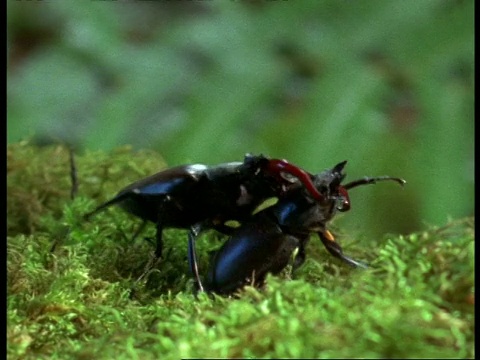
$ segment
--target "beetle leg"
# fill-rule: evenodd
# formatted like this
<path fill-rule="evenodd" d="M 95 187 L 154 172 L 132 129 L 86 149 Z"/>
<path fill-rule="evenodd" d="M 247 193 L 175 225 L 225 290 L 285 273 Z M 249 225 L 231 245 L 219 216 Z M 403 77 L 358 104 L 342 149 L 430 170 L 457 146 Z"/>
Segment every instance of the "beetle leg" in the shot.
<path fill-rule="evenodd" d="M 163 235 L 162 237 L 163 230 L 163 226 L 160 220 L 156 222 L 156 242 L 155 257 L 157 258 L 161 258 L 163 249 Z"/>
<path fill-rule="evenodd" d="M 156 233 L 155 237 L 156 241 L 156 245 L 155 254 L 156 258 L 161 258 L 163 249 L 163 232 L 164 224 L 163 224 L 165 217 L 165 212 L 168 211 L 167 208 L 168 203 L 172 201 L 172 197 L 165 195 L 159 203 L 157 210 L 157 219 L 155 224 L 156 226 Z"/>
<path fill-rule="evenodd" d="M 298 251 L 294 259 L 294 261 L 292 267 L 292 271 L 294 271 L 300 267 L 302 266 L 305 261 L 306 257 L 306 252 L 305 248 L 308 242 L 310 236 L 308 235 L 302 238 L 301 239 L 298 235 L 297 237 L 299 240 L 299 244 Z"/>
<path fill-rule="evenodd" d="M 156 236 L 156 250 L 150 253 L 149 257 L 150 257 L 148 262 L 145 267 L 143 272 L 137 279 L 132 286 L 130 290 L 130 298 L 134 298 L 136 287 L 143 279 L 154 267 L 158 263 L 161 258 L 163 246 L 162 235 L 162 231 L 163 227 L 160 225 L 160 222 L 157 222 L 156 227 L 157 231 Z M 135 233 L 133 239 L 138 236 L 138 235 L 144 228 L 147 221 L 146 220 L 142 222 L 139 228 Z"/>
<path fill-rule="evenodd" d="M 191 273 L 193 274 L 197 283 L 198 289 L 199 291 L 203 292 L 204 290 L 199 274 L 197 257 L 196 255 L 195 242 L 198 237 L 204 228 L 204 224 L 200 223 L 196 223 L 198 224 L 193 225 L 190 230 L 188 236 L 188 256 Z"/>
<path fill-rule="evenodd" d="M 134 298 L 136 291 L 137 286 L 148 274 L 157 264 L 161 258 L 156 256 L 155 253 L 151 252 L 149 257 L 150 257 L 148 262 L 144 269 L 143 273 L 137 278 L 133 284 L 130 289 L 130 298 Z"/>
<path fill-rule="evenodd" d="M 327 230 L 318 233 L 319 236 L 322 242 L 329 252 L 334 256 L 341 259 L 348 264 L 355 267 L 367 268 L 368 266 L 361 262 L 355 260 L 345 255 L 344 255 L 343 251 L 341 247 L 335 240 L 332 234 Z"/>
<path fill-rule="evenodd" d="M 134 295 L 136 286 L 154 267 L 158 263 L 162 256 L 163 246 L 163 239 L 162 235 L 163 231 L 163 226 L 162 222 L 164 211 L 164 205 L 166 201 L 170 200 L 169 196 L 165 196 L 162 202 L 161 200 L 157 213 L 156 232 L 155 238 L 156 240 L 156 248 L 154 252 L 150 254 L 150 259 L 145 267 L 143 272 L 140 276 L 135 282 L 131 289 L 131 297 Z M 133 239 L 143 230 L 147 222 L 145 219 L 137 231 L 135 233 Z"/>

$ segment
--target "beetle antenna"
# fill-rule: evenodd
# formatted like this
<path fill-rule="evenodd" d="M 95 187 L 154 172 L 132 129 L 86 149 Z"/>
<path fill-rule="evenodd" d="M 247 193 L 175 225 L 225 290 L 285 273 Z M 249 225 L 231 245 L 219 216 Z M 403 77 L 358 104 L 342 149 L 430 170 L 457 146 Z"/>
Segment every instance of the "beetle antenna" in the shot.
<path fill-rule="evenodd" d="M 343 186 L 346 190 L 362 185 L 374 184 L 379 181 L 394 181 L 398 183 L 402 186 L 406 184 L 405 180 L 400 178 L 387 176 L 381 176 L 377 177 L 366 177 L 356 180 L 355 180 L 344 185 Z"/>

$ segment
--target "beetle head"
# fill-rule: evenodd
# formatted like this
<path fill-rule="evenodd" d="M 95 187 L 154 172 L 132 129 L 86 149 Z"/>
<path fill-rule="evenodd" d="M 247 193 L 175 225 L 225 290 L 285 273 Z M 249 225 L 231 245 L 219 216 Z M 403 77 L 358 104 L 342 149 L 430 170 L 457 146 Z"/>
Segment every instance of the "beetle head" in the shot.
<path fill-rule="evenodd" d="M 336 210 L 343 212 L 350 210 L 350 201 L 347 190 L 340 184 L 344 179 L 346 175 L 343 171 L 347 161 L 343 161 L 334 166 L 333 168 L 322 172 L 313 176 L 313 182 L 316 188 L 323 197 L 319 204 L 335 206 Z"/>
<path fill-rule="evenodd" d="M 313 182 L 316 188 L 323 198 L 319 203 L 324 206 L 329 204 L 335 206 L 336 210 L 342 212 L 350 210 L 350 202 L 348 190 L 358 186 L 374 184 L 380 181 L 393 181 L 403 186 L 406 182 L 404 179 L 396 177 L 387 176 L 369 177 L 365 177 L 355 180 L 343 185 L 341 184 L 346 175 L 343 171 L 347 161 L 343 161 L 334 166 L 333 168 L 313 176 Z"/>

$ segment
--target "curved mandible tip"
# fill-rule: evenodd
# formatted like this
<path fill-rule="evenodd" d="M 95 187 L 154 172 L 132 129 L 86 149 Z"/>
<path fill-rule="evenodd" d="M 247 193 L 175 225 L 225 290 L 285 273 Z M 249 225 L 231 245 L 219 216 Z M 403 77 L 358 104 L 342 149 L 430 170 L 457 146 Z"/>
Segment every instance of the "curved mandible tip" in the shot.
<path fill-rule="evenodd" d="M 333 167 L 332 172 L 340 173 L 342 172 L 344 168 L 347 163 L 347 160 L 344 160 Z"/>
<path fill-rule="evenodd" d="M 270 159 L 267 167 L 268 171 L 278 176 L 282 172 L 287 173 L 297 178 L 305 187 L 308 191 L 316 200 L 320 202 L 324 200 L 324 196 L 320 193 L 314 185 L 312 181 L 311 176 L 304 170 L 294 165 L 289 163 L 285 160 L 275 159 Z"/>

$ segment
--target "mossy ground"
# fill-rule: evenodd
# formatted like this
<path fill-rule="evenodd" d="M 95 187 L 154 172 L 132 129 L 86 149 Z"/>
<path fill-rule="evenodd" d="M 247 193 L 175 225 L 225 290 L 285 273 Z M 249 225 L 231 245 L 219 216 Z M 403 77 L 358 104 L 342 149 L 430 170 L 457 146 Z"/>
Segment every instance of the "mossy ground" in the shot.
<path fill-rule="evenodd" d="M 474 240 L 473 219 L 456 220 L 446 226 L 407 236 L 390 236 L 375 244 L 344 243 L 347 252 L 355 258 L 371 260 L 371 268 L 367 270 L 350 269 L 328 255 L 318 241 L 312 241 L 308 250 L 309 257 L 303 267 L 293 275 L 288 269 L 277 277 L 269 277 L 265 288 L 260 290 L 248 287 L 236 297 L 228 298 L 199 294 L 197 299 L 193 294 L 193 283 L 188 273 L 185 231 L 167 230 L 165 258 L 139 287 L 135 298 L 130 297 L 131 284 L 142 272 L 153 246 L 142 238 L 154 235 L 151 227 L 133 243 L 130 238 L 140 223 L 117 208 L 99 214 L 89 222 L 84 222 L 81 216 L 131 182 L 166 167 L 163 160 L 153 152 L 133 152 L 127 148 L 108 154 L 96 152 L 76 156 L 80 191 L 74 201 L 70 199 L 70 170 L 67 150 L 61 146 L 38 148 L 24 142 L 8 146 L 7 183 L 7 344 L 9 359 L 171 359 L 195 357 L 237 358 L 242 357 L 275 358 L 341 358 L 345 357 L 378 358 L 474 358 Z M 210 232 L 197 242 L 202 269 L 208 264 L 208 251 L 218 247 L 220 236 Z"/>

